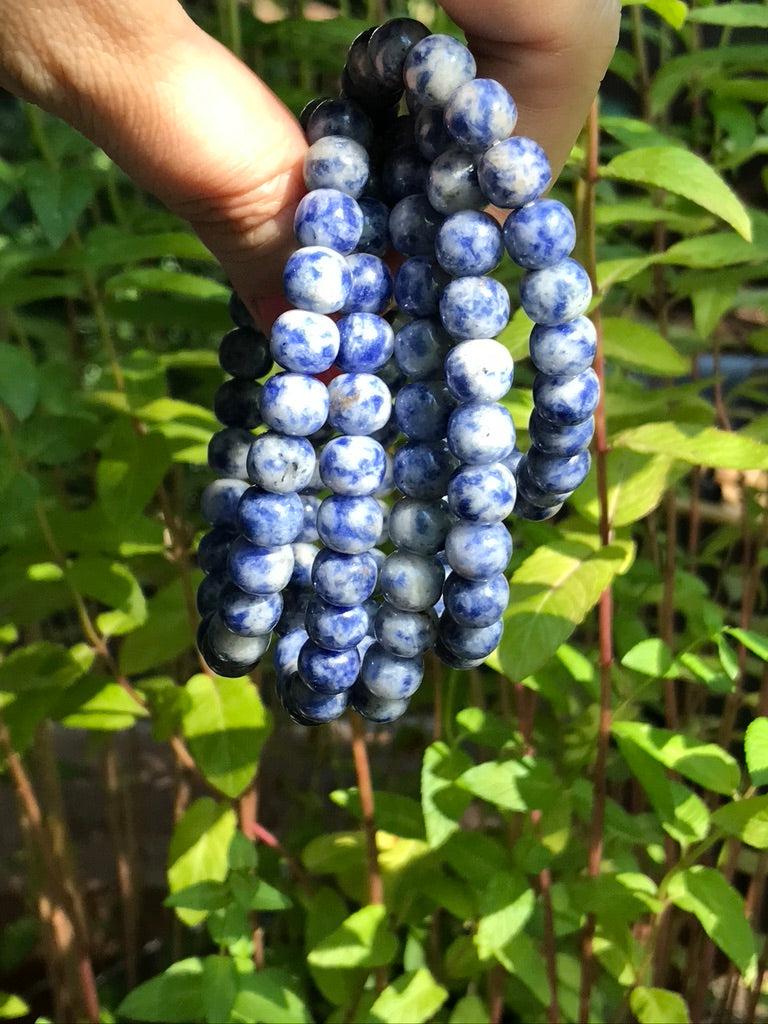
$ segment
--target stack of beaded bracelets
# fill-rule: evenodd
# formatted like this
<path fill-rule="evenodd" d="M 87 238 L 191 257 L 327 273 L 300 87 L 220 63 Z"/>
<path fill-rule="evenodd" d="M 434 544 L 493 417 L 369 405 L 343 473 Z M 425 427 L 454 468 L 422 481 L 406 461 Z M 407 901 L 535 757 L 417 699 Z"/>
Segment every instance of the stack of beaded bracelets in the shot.
<path fill-rule="evenodd" d="M 479 666 L 499 644 L 509 587 L 504 575 L 512 550 L 506 517 L 542 520 L 554 515 L 587 474 L 599 385 L 591 366 L 596 332 L 584 314 L 592 296 L 588 275 L 569 255 L 575 243 L 574 220 L 561 202 L 540 198 L 551 178 L 547 156 L 533 140 L 511 136 L 517 117 L 514 101 L 498 82 L 475 77 L 475 61 L 462 43 L 403 17 L 362 33 L 349 48 L 340 98 L 314 100 L 301 115 L 309 146 L 303 169 L 308 192 L 295 211 L 297 249 L 286 263 L 282 286 L 292 308 L 277 318 L 268 343 L 235 295 L 229 309 L 236 326 L 221 343 L 220 364 L 231 377 L 217 392 L 214 411 L 224 426 L 210 441 L 209 466 L 220 477 L 203 492 L 202 514 L 212 528 L 199 543 L 199 564 L 207 574 L 197 595 L 202 620 L 197 645 L 212 671 L 231 676 L 251 671 L 277 633 L 273 659 L 280 702 L 295 721 L 311 725 L 336 719 L 350 706 L 369 720 L 386 723 L 402 715 L 423 677 L 423 655 L 431 649 L 452 668 Z M 506 252 L 523 270 L 519 303 L 533 322 L 529 351 L 536 370 L 528 453 L 516 449 L 514 423 L 501 401 L 513 382 L 512 357 L 496 339 L 509 320 L 507 289 L 490 275 Z M 502 224 L 484 210 L 489 204 L 510 211 Z M 409 113 L 399 114 L 403 93 Z"/>

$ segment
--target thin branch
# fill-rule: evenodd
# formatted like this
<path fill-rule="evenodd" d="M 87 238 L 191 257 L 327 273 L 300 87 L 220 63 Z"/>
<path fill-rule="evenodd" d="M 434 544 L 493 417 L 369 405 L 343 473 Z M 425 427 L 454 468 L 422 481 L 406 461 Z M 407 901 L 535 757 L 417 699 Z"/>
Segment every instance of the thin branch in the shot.
<path fill-rule="evenodd" d="M 351 742 L 353 758 L 360 800 L 363 829 L 366 837 L 367 857 L 368 900 L 371 905 L 383 905 L 384 899 L 382 878 L 378 858 L 374 798 L 367 747 L 363 725 L 359 717 L 353 713 L 350 717 L 352 738 Z"/>

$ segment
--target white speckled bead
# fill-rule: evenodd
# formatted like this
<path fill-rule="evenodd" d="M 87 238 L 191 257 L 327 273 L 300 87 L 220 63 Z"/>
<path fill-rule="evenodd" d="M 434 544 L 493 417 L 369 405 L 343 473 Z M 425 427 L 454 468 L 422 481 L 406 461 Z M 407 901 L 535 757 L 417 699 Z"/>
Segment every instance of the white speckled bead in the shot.
<path fill-rule="evenodd" d="M 458 145 L 471 152 L 482 152 L 491 146 L 509 137 L 514 129 L 517 121 L 517 108 L 507 90 L 494 79 L 478 78 L 460 85 L 447 102 L 444 115 L 447 129 Z"/>
<path fill-rule="evenodd" d="M 588 275 L 582 266 L 573 259 L 567 258 L 551 266 L 525 273 L 520 282 L 520 301 L 525 312 L 535 323 L 552 326 L 564 323 L 582 315 L 588 308 L 592 295 L 591 283 Z"/>
<path fill-rule="evenodd" d="M 477 338 L 458 343 L 447 355 L 445 361 L 445 377 L 448 388 L 459 401 L 495 402 L 504 397 L 513 383 L 514 363 L 507 349 L 500 343 L 492 339 Z"/>
<path fill-rule="evenodd" d="M 488 201 L 502 208 L 515 209 L 538 198 L 545 190 L 551 178 L 551 169 L 544 150 L 532 140 L 518 135 L 500 142 L 486 151 L 478 164 L 478 179 L 481 190 Z"/>
<path fill-rule="evenodd" d="M 469 82 L 474 78 L 476 67 L 474 59 L 466 46 L 451 36 L 435 33 L 426 37 L 411 48 L 406 57 L 403 69 L 403 78 L 406 88 L 415 100 L 424 107 L 443 107 L 459 87 Z"/>

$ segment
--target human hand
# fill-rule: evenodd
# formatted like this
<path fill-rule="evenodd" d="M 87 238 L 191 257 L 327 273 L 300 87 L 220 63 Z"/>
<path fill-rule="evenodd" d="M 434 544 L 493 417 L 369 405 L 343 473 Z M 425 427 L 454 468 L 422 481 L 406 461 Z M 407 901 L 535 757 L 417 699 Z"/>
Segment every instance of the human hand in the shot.
<path fill-rule="evenodd" d="M 294 208 L 304 191 L 302 165 L 306 142 L 294 117 L 259 78 L 194 23 L 175 0 L 123 0 L 118 4 L 108 0 L 0 0 L 0 85 L 64 119 L 97 144 L 140 185 L 159 197 L 172 211 L 186 219 L 221 264 L 236 291 L 261 321 L 269 321 L 268 300 L 280 293 L 281 267 L 294 244 L 292 226 Z M 478 75 L 496 78 L 508 88 L 519 108 L 518 131 L 538 140 L 548 153 L 554 173 L 558 173 L 583 122 L 614 48 L 618 29 L 619 0 L 553 0 L 535 5 L 526 0 L 445 0 L 445 10 L 464 31 L 478 62 Z"/>

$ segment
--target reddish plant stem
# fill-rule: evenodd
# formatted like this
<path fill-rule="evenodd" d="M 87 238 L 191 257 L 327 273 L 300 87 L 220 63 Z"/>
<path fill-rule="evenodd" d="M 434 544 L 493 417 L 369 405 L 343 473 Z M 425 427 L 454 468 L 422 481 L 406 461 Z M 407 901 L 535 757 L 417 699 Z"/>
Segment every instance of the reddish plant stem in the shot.
<path fill-rule="evenodd" d="M 351 713 L 350 718 L 352 738 L 351 744 L 360 801 L 363 828 L 366 839 L 368 894 L 369 903 L 373 905 L 383 905 L 384 899 L 382 878 L 378 860 L 374 798 L 366 740 L 363 726 L 359 716 Z"/>
<path fill-rule="evenodd" d="M 557 974 L 556 969 L 556 948 L 553 911 L 551 895 L 551 872 L 546 868 L 539 872 L 538 880 L 542 903 L 544 936 L 545 961 L 549 987 L 550 999 L 548 1008 L 549 1024 L 558 1024 L 560 1017 Z"/>
<path fill-rule="evenodd" d="M 249 840 L 253 841 L 253 824 L 256 820 L 258 811 L 258 792 L 255 778 L 247 789 L 238 799 L 237 804 L 238 824 L 240 830 Z M 263 929 L 259 926 L 258 915 L 255 911 L 251 911 L 249 918 L 251 930 L 252 960 L 257 971 L 263 969 L 264 963 Z"/>
<path fill-rule="evenodd" d="M 763 981 L 768 967 L 768 936 L 766 936 L 758 963 L 757 977 L 751 991 L 750 991 L 745 1019 L 745 1024 L 754 1024 L 756 1017 L 757 1008 L 762 994 Z"/>
<path fill-rule="evenodd" d="M 124 819 L 125 806 L 121 771 L 115 737 L 110 737 L 104 752 L 103 765 L 104 786 L 106 793 L 105 803 L 107 820 L 114 853 L 121 912 L 127 987 L 131 990 L 138 984 L 138 912 L 139 902 L 135 874 L 135 857 L 131 856 L 132 833 L 131 822 Z"/>

